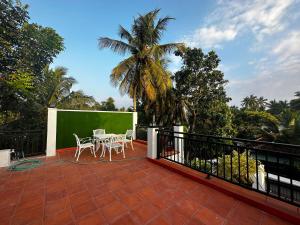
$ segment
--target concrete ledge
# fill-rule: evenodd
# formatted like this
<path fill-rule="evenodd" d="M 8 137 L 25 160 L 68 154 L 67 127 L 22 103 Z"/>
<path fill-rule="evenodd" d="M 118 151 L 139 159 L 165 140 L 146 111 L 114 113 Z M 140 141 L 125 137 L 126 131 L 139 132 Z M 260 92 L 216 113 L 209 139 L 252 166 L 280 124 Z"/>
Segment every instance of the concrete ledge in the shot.
<path fill-rule="evenodd" d="M 161 159 L 159 160 L 155 159 L 147 158 L 150 162 L 154 163 L 179 174 L 216 190 L 234 198 L 241 201 L 282 219 L 291 223 L 296 224 L 300 224 L 300 220 L 299 207 L 297 207 L 281 201 L 247 189 L 241 187 L 222 180 L 217 178 L 211 177 L 210 179 L 206 179 L 207 175 L 184 166 L 177 164 L 167 160 Z"/>
<path fill-rule="evenodd" d="M 134 142 L 142 144 L 147 145 L 147 141 L 142 140 L 138 139 L 134 140 Z"/>
<path fill-rule="evenodd" d="M 0 152 L 0 167 L 8 167 L 10 164 L 10 158 L 11 156 L 10 151 L 12 150 L 8 149 L 1 149 Z"/>

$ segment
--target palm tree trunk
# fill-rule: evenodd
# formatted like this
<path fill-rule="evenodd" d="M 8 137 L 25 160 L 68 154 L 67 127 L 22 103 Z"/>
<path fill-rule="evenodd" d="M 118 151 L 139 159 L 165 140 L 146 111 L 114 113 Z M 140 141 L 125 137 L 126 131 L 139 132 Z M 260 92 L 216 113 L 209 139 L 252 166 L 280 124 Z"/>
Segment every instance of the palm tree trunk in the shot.
<path fill-rule="evenodd" d="M 136 112 L 136 92 L 134 89 L 133 98 L 133 111 Z"/>

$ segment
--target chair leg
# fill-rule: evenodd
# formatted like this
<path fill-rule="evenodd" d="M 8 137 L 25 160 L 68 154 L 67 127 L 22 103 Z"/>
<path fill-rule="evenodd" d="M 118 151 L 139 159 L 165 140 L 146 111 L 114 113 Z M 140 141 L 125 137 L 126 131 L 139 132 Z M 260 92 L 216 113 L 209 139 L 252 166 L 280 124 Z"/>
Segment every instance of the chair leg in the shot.
<path fill-rule="evenodd" d="M 104 145 L 102 144 L 100 144 L 100 147 L 102 145 L 102 150 L 100 156 L 100 158 L 103 157 L 104 152 L 105 148 L 104 150 Z"/>
<path fill-rule="evenodd" d="M 111 161 L 111 147 L 109 150 L 110 155 L 109 158 L 110 158 L 109 161 Z"/>
<path fill-rule="evenodd" d="M 82 151 L 80 150 L 82 149 L 79 149 L 76 161 L 80 160 L 79 159 L 79 157 Z"/>
<path fill-rule="evenodd" d="M 123 157 L 124 159 L 125 157 L 124 145 L 122 145 L 122 149 Z"/>
<path fill-rule="evenodd" d="M 93 154 L 96 159 L 95 149 L 94 146 L 92 146 Z"/>
<path fill-rule="evenodd" d="M 106 149 L 106 147 L 104 147 L 103 150 L 103 157 L 105 157 Z"/>
<path fill-rule="evenodd" d="M 131 139 L 131 146 L 132 150 L 134 150 L 133 143 Z"/>
<path fill-rule="evenodd" d="M 76 158 L 76 156 L 78 152 L 79 149 L 78 146 L 77 146 L 74 157 Z"/>

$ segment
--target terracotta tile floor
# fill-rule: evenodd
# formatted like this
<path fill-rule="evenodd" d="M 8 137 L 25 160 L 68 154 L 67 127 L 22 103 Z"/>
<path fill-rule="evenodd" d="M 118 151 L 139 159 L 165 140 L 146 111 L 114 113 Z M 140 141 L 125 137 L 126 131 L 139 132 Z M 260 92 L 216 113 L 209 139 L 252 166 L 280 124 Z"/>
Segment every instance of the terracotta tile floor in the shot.
<path fill-rule="evenodd" d="M 29 171 L 19 172 L 9 172 L 3 169 L 0 170 L 0 225 L 71 225 L 122 224 L 205 224 L 266 225 L 273 225 L 288 224 L 283 221 L 266 213 L 216 191 L 156 165 L 145 159 L 146 151 L 146 146 L 135 142 L 135 152 L 130 149 L 126 150 L 128 160 L 121 160 L 120 155 L 113 155 L 114 162 L 100 161 L 90 156 L 89 152 L 85 152 L 80 159 L 80 164 L 72 163 L 74 151 L 60 151 L 56 157 L 49 158 L 38 168 Z"/>

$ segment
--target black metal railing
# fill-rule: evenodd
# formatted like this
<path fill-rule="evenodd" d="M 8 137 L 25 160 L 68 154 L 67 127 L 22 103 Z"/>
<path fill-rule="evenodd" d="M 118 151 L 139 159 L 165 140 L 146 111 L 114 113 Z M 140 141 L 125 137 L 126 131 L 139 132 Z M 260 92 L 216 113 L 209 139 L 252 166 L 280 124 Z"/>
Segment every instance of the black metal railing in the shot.
<path fill-rule="evenodd" d="M 46 144 L 46 131 L 44 130 L 20 130 L 18 131 L 0 131 L 0 149 L 12 149 L 14 153 L 11 156 L 17 159 L 25 157 L 40 155 L 45 154 Z"/>
<path fill-rule="evenodd" d="M 165 129 L 158 129 L 157 150 L 158 153 L 157 158 L 163 158 L 205 173 L 209 176 L 213 176 L 238 185 L 264 194 L 298 206 L 300 206 L 300 146 L 295 145 L 238 139 L 188 133 L 175 132 Z"/>

